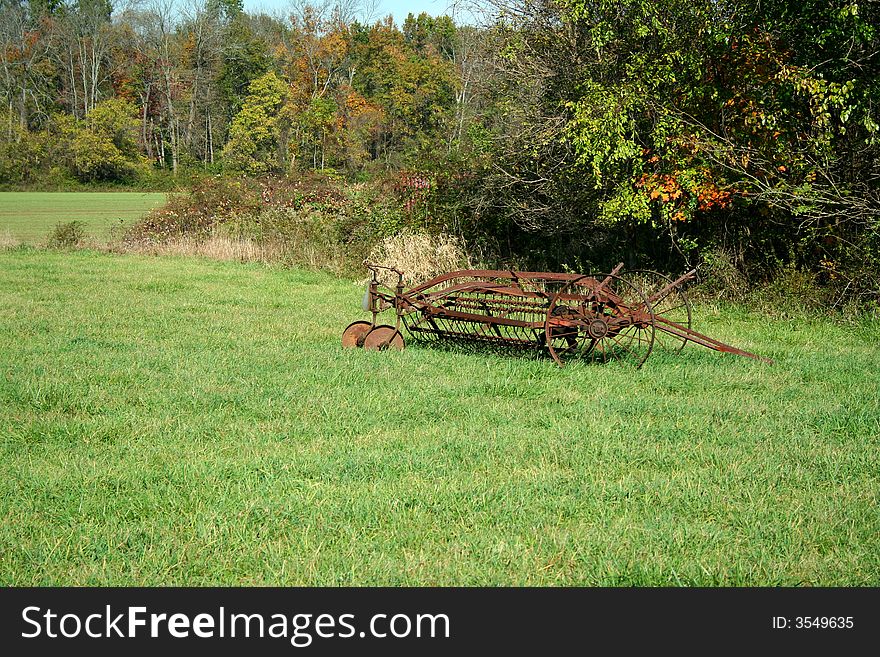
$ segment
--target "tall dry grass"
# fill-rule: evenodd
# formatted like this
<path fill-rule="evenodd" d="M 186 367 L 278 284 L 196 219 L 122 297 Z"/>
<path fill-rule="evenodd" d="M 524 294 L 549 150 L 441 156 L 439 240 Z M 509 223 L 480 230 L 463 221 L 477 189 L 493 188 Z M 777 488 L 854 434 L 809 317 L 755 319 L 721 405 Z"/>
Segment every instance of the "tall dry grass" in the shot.
<path fill-rule="evenodd" d="M 456 270 L 472 268 L 472 263 L 464 242 L 460 239 L 446 234 L 434 235 L 409 230 L 405 230 L 393 236 L 385 238 L 371 250 L 368 259 L 372 262 L 400 270 L 404 275 L 404 282 L 409 285 L 421 283 L 443 273 Z M 380 282 L 392 288 L 397 283 L 397 276 L 392 272 L 379 272 Z"/>
<path fill-rule="evenodd" d="M 339 275 L 350 275 L 355 269 L 352 264 L 350 255 L 343 245 L 332 245 L 312 241 L 308 239 L 254 239 L 249 237 L 218 234 L 198 238 L 179 236 L 158 240 L 125 240 L 110 246 L 110 251 L 161 256 L 197 256 L 227 261 L 277 263 L 317 270 L 323 270 Z"/>
<path fill-rule="evenodd" d="M 265 262 L 281 260 L 286 252 L 285 245 L 273 242 L 258 242 L 252 239 L 217 235 L 213 235 L 206 238 L 198 239 L 186 236 L 174 237 L 163 240 L 125 242 L 121 249 L 125 251 L 151 255 L 168 256 L 199 256 L 219 260 L 246 262 Z"/>
<path fill-rule="evenodd" d="M 198 239 L 186 236 L 173 237 L 161 240 L 124 241 L 119 247 L 122 251 L 153 255 L 201 256 L 219 260 L 247 262 L 278 262 L 350 276 L 354 267 L 359 270 L 359 263 L 352 263 L 352 253 L 342 244 L 334 244 L 324 240 L 315 240 L 313 236 L 290 234 L 283 240 L 258 240 L 242 236 L 231 236 L 218 233 Z M 442 234 L 437 236 L 406 230 L 383 240 L 370 251 L 368 259 L 373 262 L 394 267 L 404 272 L 405 282 L 410 285 L 422 282 L 442 273 L 473 266 L 461 239 Z M 390 286 L 396 285 L 396 276 L 390 272 L 384 272 L 382 282 Z"/>

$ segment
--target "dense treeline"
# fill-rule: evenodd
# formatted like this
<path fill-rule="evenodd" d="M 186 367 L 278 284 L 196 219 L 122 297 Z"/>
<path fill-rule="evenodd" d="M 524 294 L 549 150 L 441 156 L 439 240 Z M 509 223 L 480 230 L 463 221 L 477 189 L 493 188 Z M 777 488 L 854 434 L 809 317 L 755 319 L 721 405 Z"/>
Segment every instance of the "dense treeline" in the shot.
<path fill-rule="evenodd" d="M 253 175 L 334 168 L 357 172 L 374 161 L 385 167 L 405 165 L 426 153 L 446 152 L 460 135 L 465 101 L 459 74 L 467 75 L 458 49 L 473 28 L 456 28 L 449 18 L 410 17 L 400 30 L 388 19 L 369 25 L 357 21 L 356 7 L 302 5 L 286 19 L 244 13 L 240 0 L 151 0 L 128 7 L 111 5 L 111 0 L 2 0 L 2 89 L 5 102 L 3 173 L 6 180 L 26 180 L 45 175 L 42 166 L 61 166 L 57 174 L 73 176 L 83 182 L 121 180 L 147 174 L 146 165 L 176 173 L 185 168 L 219 166 Z"/>
<path fill-rule="evenodd" d="M 497 162 L 461 200 L 469 209 L 492 213 L 515 250 L 546 254 L 548 261 L 608 265 L 619 259 L 674 268 L 702 262 L 756 280 L 795 270 L 809 277 L 808 285 L 818 284 L 867 299 L 877 299 L 880 285 L 880 11 L 879 3 L 712 0 L 497 0 L 505 35 L 505 56 L 494 78 L 515 100 L 505 135 L 495 143 Z"/>
<path fill-rule="evenodd" d="M 367 17 L 355 3 L 299 4 L 284 18 L 243 12 L 240 0 L 150 0 L 129 6 L 112 6 L 109 0 L 2 0 L 2 91 L 7 114 L 0 144 L 0 172 L 6 185 L 120 181 L 147 185 L 166 179 L 189 179 L 195 172 L 287 180 L 267 186 L 277 190 L 320 174 L 338 186 L 377 180 L 375 203 L 354 205 L 388 210 L 366 235 L 412 227 L 461 234 L 488 259 L 536 267 L 603 267 L 618 260 L 670 270 L 702 262 L 733 281 L 767 279 L 787 270 L 831 291 L 829 298 L 877 299 L 880 282 L 880 11 L 877 3 L 716 0 L 491 0 L 482 26 L 456 25 L 449 17 L 410 16 L 402 25 Z"/>

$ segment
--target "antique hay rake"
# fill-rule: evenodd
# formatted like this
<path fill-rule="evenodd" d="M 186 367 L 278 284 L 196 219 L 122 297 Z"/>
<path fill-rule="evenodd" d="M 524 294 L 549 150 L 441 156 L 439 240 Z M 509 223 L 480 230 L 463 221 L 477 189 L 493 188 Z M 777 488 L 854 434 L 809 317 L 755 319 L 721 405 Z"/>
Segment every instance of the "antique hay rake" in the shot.
<path fill-rule="evenodd" d="M 403 327 L 413 339 L 480 345 L 503 350 L 536 350 L 547 353 L 561 366 L 575 357 L 605 362 L 626 361 L 640 367 L 656 347 L 678 353 L 689 341 L 717 351 L 772 362 L 692 330 L 692 308 L 681 286 L 695 278 L 695 269 L 674 280 L 647 269 L 624 271 L 622 262 L 608 274 L 581 274 L 495 270 L 465 270 L 449 272 L 406 290 L 400 270 L 364 261 L 371 274 L 362 307 L 372 315 L 371 321 L 355 321 L 343 331 L 342 346 L 375 350 L 404 348 Z M 388 309 L 395 309 L 395 326 L 377 323 L 378 315 Z M 382 270 L 394 273 L 398 281 L 393 289 L 379 282 Z"/>

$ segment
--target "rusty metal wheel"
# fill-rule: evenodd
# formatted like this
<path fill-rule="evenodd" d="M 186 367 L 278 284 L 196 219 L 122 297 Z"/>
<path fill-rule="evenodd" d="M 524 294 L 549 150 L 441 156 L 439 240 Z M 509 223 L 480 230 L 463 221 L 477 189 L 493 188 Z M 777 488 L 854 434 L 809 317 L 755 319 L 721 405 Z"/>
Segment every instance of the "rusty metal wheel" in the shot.
<path fill-rule="evenodd" d="M 597 274 L 593 276 L 584 276 L 569 282 L 552 296 L 546 315 L 544 332 L 548 352 L 560 366 L 573 358 L 585 358 L 600 362 L 621 361 L 640 367 L 651 353 L 655 337 L 654 316 L 651 305 L 638 287 L 616 275 Z"/>
<path fill-rule="evenodd" d="M 343 348 L 364 347 L 364 340 L 366 336 L 372 328 L 372 323 L 365 321 L 357 321 L 350 324 L 344 331 L 342 335 L 342 344 Z"/>
<path fill-rule="evenodd" d="M 689 329 L 692 327 L 692 306 L 684 290 L 679 286 L 664 291 L 673 281 L 670 277 L 655 271 L 638 269 L 625 271 L 622 275 L 626 280 L 640 288 L 651 304 L 655 318 L 664 318 Z M 655 338 L 655 348 L 659 347 L 663 351 L 675 354 L 679 354 L 688 341 L 686 337 L 681 337 L 662 331 L 662 324 L 658 328 Z"/>
<path fill-rule="evenodd" d="M 379 325 L 368 332 L 363 342 L 363 348 L 370 350 L 382 350 L 389 349 L 402 350 L 404 347 L 404 340 L 400 331 L 391 326 L 385 325 Z"/>

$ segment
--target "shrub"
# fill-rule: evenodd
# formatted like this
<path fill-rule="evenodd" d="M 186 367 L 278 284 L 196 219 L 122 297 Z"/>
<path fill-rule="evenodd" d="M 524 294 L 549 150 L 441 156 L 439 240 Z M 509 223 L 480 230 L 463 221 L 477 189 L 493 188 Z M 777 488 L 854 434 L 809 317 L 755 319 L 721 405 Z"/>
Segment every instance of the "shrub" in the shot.
<path fill-rule="evenodd" d="M 179 244 L 184 236 L 188 245 L 217 238 L 238 240 L 263 247 L 268 258 L 344 275 L 359 275 L 363 273 L 362 261 L 379 245 L 378 257 L 398 262 L 415 279 L 442 270 L 453 269 L 468 262 L 462 243 L 447 236 L 431 237 L 425 228 L 423 218 L 412 213 L 396 191 L 380 183 L 345 183 L 330 176 L 313 174 L 295 177 L 267 177 L 259 180 L 212 177 L 198 181 L 186 192 L 173 196 L 165 206 L 152 212 L 129 229 L 122 241 L 124 247 L 157 253 L 157 246 L 169 240 Z"/>
<path fill-rule="evenodd" d="M 736 266 L 734 256 L 724 249 L 716 248 L 701 251 L 702 263 L 699 273 L 699 284 L 694 291 L 695 295 L 713 298 L 717 300 L 738 301 L 742 300 L 749 294 L 749 286 L 747 278 Z"/>
<path fill-rule="evenodd" d="M 215 228 L 237 215 L 256 213 L 261 205 L 259 186 L 249 179 L 236 180 L 223 177 L 210 177 L 196 181 L 188 191 L 171 195 L 165 205 L 153 211 L 133 225 L 124 238 L 124 242 L 159 241 L 178 237 L 185 234 L 194 237 L 210 235 Z"/>
<path fill-rule="evenodd" d="M 49 234 L 46 245 L 50 248 L 75 248 L 81 245 L 85 238 L 85 224 L 80 221 L 76 220 L 74 221 L 57 223 Z"/>
<path fill-rule="evenodd" d="M 786 317 L 799 316 L 830 309 L 833 305 L 833 288 L 821 285 L 816 274 L 801 270 L 792 265 L 788 265 L 777 272 L 769 282 L 754 291 L 747 301 L 772 317 Z"/>

